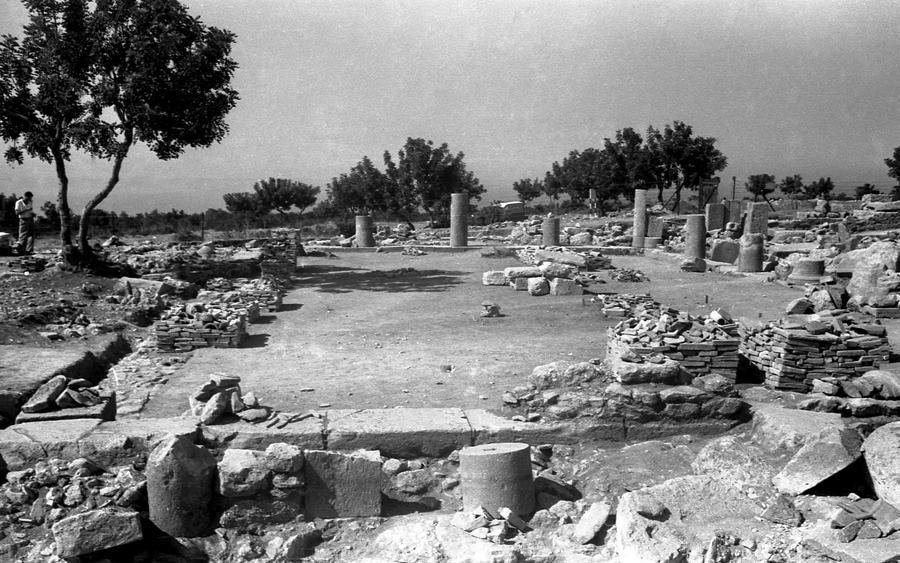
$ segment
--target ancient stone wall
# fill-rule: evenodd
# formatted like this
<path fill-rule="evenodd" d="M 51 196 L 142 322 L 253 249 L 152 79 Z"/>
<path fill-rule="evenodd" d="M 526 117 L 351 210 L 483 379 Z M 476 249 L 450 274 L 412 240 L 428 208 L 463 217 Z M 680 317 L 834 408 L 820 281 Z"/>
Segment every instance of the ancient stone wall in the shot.
<path fill-rule="evenodd" d="M 791 325 L 781 326 L 771 323 L 761 327 L 739 326 L 741 340 L 740 353 L 748 361 L 749 367 L 764 375 L 766 387 L 805 392 L 811 390 L 816 379 L 831 378 L 854 378 L 879 367 L 881 363 L 889 361 L 890 349 L 885 329 L 882 325 L 864 324 L 851 325 L 838 328 L 821 322 L 809 327 Z"/>

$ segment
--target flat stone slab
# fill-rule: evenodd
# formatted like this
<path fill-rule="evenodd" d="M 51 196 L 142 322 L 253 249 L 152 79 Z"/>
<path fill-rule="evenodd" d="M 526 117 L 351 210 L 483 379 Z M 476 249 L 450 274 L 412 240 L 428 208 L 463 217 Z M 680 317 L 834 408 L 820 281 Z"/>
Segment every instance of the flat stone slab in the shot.
<path fill-rule="evenodd" d="M 339 410 L 331 410 L 326 412 L 326 449 L 340 451 L 365 450 L 379 450 L 385 457 L 408 458 L 421 456 L 440 457 L 473 443 L 472 429 L 463 411 L 456 408 Z"/>
<path fill-rule="evenodd" d="M 466 409 L 464 413 L 474 433 L 474 441 L 472 445 L 509 442 L 526 443 L 530 445 L 538 445 L 546 443 L 565 444 L 576 444 L 585 439 L 585 434 L 590 433 L 589 429 L 575 421 L 555 422 L 518 422 L 494 414 L 482 409 Z M 620 438 L 624 438 L 623 431 Z M 618 423 L 620 430 L 622 425 Z"/>
<path fill-rule="evenodd" d="M 203 435 L 215 442 L 226 444 L 228 448 L 232 448 L 263 451 L 270 445 L 276 443 L 284 443 L 294 445 L 303 449 L 310 449 L 321 450 L 325 449 L 325 442 L 323 436 L 325 424 L 325 418 L 312 417 L 296 422 L 292 422 L 283 428 L 267 427 L 265 422 L 255 424 L 243 421 L 224 424 L 217 424 L 200 427 Z"/>
<path fill-rule="evenodd" d="M 90 433 L 90 438 L 119 437 L 126 438 L 136 452 L 149 452 L 169 434 L 186 437 L 193 443 L 197 442 L 200 436 L 199 425 L 195 417 L 157 419 L 148 418 L 134 419 L 125 419 L 103 422 L 92 429 Z"/>
<path fill-rule="evenodd" d="M 0 458 L 6 465 L 8 470 L 14 471 L 33 466 L 36 462 L 54 457 L 65 459 L 75 459 L 82 456 L 81 452 L 94 450 L 93 445 L 88 442 L 80 443 L 101 421 L 97 419 L 78 419 L 72 420 L 37 422 L 12 426 L 0 431 Z"/>
<path fill-rule="evenodd" d="M 827 428 L 843 429 L 845 425 L 839 413 L 826 413 L 786 408 L 777 405 L 757 403 L 752 405 L 753 417 L 751 425 L 751 438 L 761 446 L 771 449 L 782 449 L 797 450 L 803 446 L 809 438 L 817 435 Z"/>
<path fill-rule="evenodd" d="M 114 420 L 116 416 L 116 408 L 115 391 L 112 395 L 104 398 L 102 402 L 96 405 L 88 407 L 79 407 L 49 410 L 45 411 L 32 413 L 20 412 L 14 421 L 18 424 L 43 421 L 94 418 L 106 421 Z"/>

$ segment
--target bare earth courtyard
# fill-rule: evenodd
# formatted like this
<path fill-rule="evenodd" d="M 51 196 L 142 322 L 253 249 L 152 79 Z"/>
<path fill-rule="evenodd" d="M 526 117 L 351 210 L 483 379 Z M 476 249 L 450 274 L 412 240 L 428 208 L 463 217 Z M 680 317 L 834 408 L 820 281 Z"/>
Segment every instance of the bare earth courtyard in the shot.
<path fill-rule="evenodd" d="M 268 407 L 295 412 L 329 406 L 336 409 L 418 407 L 500 408 L 500 394 L 522 384 L 535 366 L 561 360 L 577 362 L 605 357 L 606 329 L 619 321 L 605 318 L 589 296 L 535 296 L 481 283 L 483 271 L 521 265 L 516 258 L 487 258 L 474 249 L 463 252 L 433 252 L 423 256 L 407 256 L 397 253 L 339 252 L 333 257 L 304 257 L 295 286 L 286 293 L 283 310 L 250 326 L 250 338 L 241 349 L 202 349 L 148 402 L 142 417 L 180 416 L 188 407 L 187 396 L 213 372 L 240 376 L 243 391 L 254 391 Z M 696 314 L 720 307 L 734 316 L 778 318 L 785 303 L 798 296 L 799 291 L 751 278 L 712 273 L 683 273 L 673 263 L 636 256 L 613 256 L 614 267 L 639 269 L 649 276 L 650 282 L 634 283 L 610 281 L 597 287 L 612 293 L 649 293 L 661 303 Z M 500 304 L 502 318 L 481 318 L 481 301 L 488 299 Z"/>

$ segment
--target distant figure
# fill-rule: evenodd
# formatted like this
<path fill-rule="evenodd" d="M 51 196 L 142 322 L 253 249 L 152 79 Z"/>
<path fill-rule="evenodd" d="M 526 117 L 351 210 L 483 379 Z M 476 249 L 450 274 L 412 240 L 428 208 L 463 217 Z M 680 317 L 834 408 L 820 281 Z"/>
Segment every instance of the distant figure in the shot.
<path fill-rule="evenodd" d="M 33 195 L 30 191 L 26 191 L 23 197 L 16 201 L 15 208 L 15 212 L 19 219 L 19 233 L 17 243 L 17 253 L 21 256 L 32 255 L 34 252 L 34 215 L 32 204 Z"/>

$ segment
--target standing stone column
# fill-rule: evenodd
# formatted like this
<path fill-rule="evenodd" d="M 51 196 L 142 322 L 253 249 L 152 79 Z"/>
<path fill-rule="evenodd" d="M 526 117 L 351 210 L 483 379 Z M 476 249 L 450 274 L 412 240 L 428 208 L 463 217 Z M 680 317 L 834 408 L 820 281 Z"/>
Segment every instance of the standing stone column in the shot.
<path fill-rule="evenodd" d="M 706 238 L 707 234 L 706 223 L 706 218 L 704 214 L 687 215 L 687 233 L 685 242 L 684 259 L 693 258 L 706 259 Z"/>
<path fill-rule="evenodd" d="M 451 196 L 451 223 L 450 246 L 455 247 L 466 247 L 468 235 L 467 230 L 467 223 L 469 200 L 469 195 L 466 193 L 453 193 Z"/>
<path fill-rule="evenodd" d="M 647 235 L 647 220 L 646 197 L 647 191 L 639 189 L 634 191 L 634 216 L 632 244 L 633 248 L 644 248 L 646 233 Z"/>
<path fill-rule="evenodd" d="M 185 436 L 168 435 L 149 455 L 146 467 L 149 518 L 154 525 L 167 534 L 178 537 L 196 537 L 210 534 L 212 508 L 211 504 L 217 471 L 216 459 L 205 447 L 195 445 Z"/>
<path fill-rule="evenodd" d="M 759 233 L 746 233 L 739 239 L 740 245 L 738 264 L 738 272 L 760 272 L 763 270 L 764 246 L 765 236 Z"/>
<path fill-rule="evenodd" d="M 474 511 L 483 506 L 494 518 L 499 517 L 499 508 L 506 507 L 520 517 L 533 513 L 535 504 L 535 493 L 531 467 L 530 445 L 522 443 L 494 443 L 464 448 L 459 452 L 460 476 L 464 510 Z"/>
<path fill-rule="evenodd" d="M 747 214 L 744 226 L 744 233 L 756 233 L 768 236 L 768 220 L 769 210 L 768 203 L 762 202 L 750 202 L 747 208 Z"/>
<path fill-rule="evenodd" d="M 367 215 L 356 215 L 356 233 L 355 237 L 357 247 L 375 247 L 375 241 L 373 231 L 373 224 L 372 217 Z"/>
<path fill-rule="evenodd" d="M 720 203 L 706 204 L 706 222 L 708 231 L 719 230 L 723 230 L 728 221 L 727 220 L 727 209 L 725 205 Z"/>
<path fill-rule="evenodd" d="M 542 242 L 544 246 L 558 246 L 560 243 L 560 218 L 556 217 L 548 217 L 544 219 L 542 226 Z"/>

